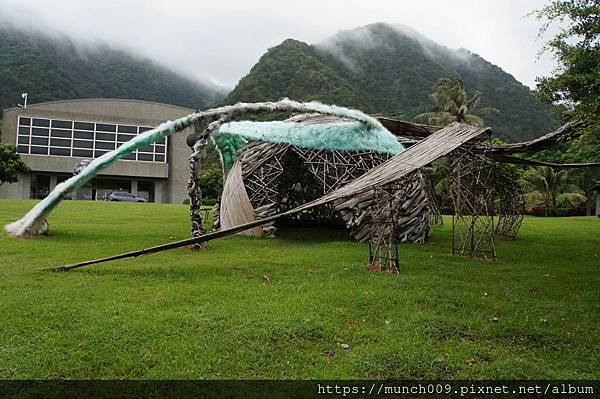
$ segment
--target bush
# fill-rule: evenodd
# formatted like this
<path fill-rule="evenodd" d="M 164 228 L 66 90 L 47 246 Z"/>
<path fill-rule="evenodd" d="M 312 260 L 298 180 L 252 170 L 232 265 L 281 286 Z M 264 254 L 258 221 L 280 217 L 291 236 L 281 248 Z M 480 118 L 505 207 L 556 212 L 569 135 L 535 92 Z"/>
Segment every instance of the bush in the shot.
<path fill-rule="evenodd" d="M 22 160 L 21 160 L 19 155 L 15 146 L 0 144 L 0 186 L 4 183 L 16 183 L 18 180 L 18 173 L 24 173 L 30 170 Z"/>
<path fill-rule="evenodd" d="M 208 168 L 202 170 L 198 179 L 199 184 L 202 191 L 203 197 L 203 204 L 208 204 L 207 201 L 211 200 L 216 202 L 216 199 L 219 198 L 223 189 L 223 171 L 219 168 Z"/>
<path fill-rule="evenodd" d="M 577 207 L 548 209 L 548 217 L 558 217 L 581 216 L 586 216 L 586 209 L 585 205 Z M 527 212 L 529 215 L 536 216 L 546 216 L 546 209 L 542 207 L 535 207 Z"/>

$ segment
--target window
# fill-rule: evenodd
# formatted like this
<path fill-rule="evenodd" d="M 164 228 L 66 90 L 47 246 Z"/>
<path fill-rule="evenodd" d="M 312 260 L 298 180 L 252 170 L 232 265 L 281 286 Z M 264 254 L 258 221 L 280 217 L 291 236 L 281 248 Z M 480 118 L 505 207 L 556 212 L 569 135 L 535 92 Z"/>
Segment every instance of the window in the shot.
<path fill-rule="evenodd" d="M 99 131 L 115 132 L 116 130 L 116 126 L 111 124 L 105 124 L 97 123 L 96 126 L 96 130 Z"/>
<path fill-rule="evenodd" d="M 37 136 L 47 136 L 49 135 L 49 131 L 48 129 L 40 128 L 32 128 L 31 134 Z"/>
<path fill-rule="evenodd" d="M 128 133 L 137 134 L 138 129 L 136 126 L 120 125 L 119 124 L 118 131 L 120 133 Z"/>
<path fill-rule="evenodd" d="M 80 122 L 74 122 L 74 128 L 77 130 L 94 130 L 94 123 Z"/>
<path fill-rule="evenodd" d="M 22 116 L 18 118 L 17 137 L 17 151 L 22 154 L 43 155 L 90 158 L 98 157 L 119 147 L 123 144 L 133 139 L 140 133 L 153 129 L 152 127 L 109 123 L 38 118 Z M 166 163 L 167 141 L 164 137 L 155 144 L 151 144 L 124 156 L 123 160 Z"/>
<path fill-rule="evenodd" d="M 52 127 L 54 128 L 58 128 L 71 129 L 72 127 L 73 122 L 72 121 L 54 120 L 52 122 Z"/>
<path fill-rule="evenodd" d="M 46 119 L 33 118 L 33 126 L 48 127 L 50 126 L 50 120 Z"/>

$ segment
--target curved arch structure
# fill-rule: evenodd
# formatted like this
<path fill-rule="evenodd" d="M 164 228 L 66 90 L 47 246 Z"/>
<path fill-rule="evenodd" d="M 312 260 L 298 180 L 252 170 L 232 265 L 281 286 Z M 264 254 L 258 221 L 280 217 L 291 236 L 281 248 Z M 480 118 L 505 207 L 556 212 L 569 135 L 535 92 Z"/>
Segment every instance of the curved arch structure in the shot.
<path fill-rule="evenodd" d="M 6 231 L 13 236 L 32 236 L 48 233 L 47 217 L 66 195 L 87 183 L 101 171 L 123 157 L 139 148 L 160 140 L 184 129 L 193 124 L 209 123 L 203 134 L 205 138 L 219 129 L 222 124 L 237 117 L 248 114 L 280 112 L 318 113 L 352 119 L 360 122 L 365 125 L 366 131 L 373 129 L 385 129 L 378 120 L 359 111 L 337 106 L 323 104 L 316 102 L 302 103 L 286 99 L 275 102 L 249 103 L 239 103 L 234 105 L 221 107 L 191 114 L 173 121 L 168 121 L 138 136 L 115 150 L 105 154 L 94 160 L 78 174 L 60 184 L 43 200 L 38 203 L 22 218 L 5 226 Z M 197 144 L 203 140 L 198 140 L 191 158 L 198 157 L 198 150 L 202 147 Z"/>

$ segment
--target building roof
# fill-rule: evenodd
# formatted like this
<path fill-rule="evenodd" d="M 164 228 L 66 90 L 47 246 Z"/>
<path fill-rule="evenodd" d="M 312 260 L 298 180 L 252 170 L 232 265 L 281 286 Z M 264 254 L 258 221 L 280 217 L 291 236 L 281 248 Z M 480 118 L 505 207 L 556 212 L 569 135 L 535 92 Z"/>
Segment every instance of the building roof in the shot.
<path fill-rule="evenodd" d="M 35 103 L 27 104 L 27 109 L 32 108 L 36 108 L 45 107 L 49 105 L 58 104 L 71 103 L 94 102 L 100 101 L 107 102 L 129 102 L 152 105 L 156 105 L 173 108 L 177 109 L 184 110 L 191 113 L 196 111 L 193 109 L 184 107 L 170 104 L 144 100 L 132 99 L 108 98 L 83 98 L 81 99 L 77 99 L 59 100 Z M 20 109 L 20 107 L 14 107 L 10 108 L 4 109 L 4 111 L 8 111 Z"/>

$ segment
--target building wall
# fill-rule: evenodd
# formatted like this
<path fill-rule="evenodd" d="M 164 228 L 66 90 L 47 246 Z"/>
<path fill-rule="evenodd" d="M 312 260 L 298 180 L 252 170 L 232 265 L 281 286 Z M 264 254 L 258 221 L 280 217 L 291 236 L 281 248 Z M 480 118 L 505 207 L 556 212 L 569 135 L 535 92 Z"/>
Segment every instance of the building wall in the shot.
<path fill-rule="evenodd" d="M 26 109 L 14 108 L 4 110 L 3 118 L 2 143 L 16 145 L 18 122 L 18 116 L 29 116 L 42 118 L 128 124 L 142 126 L 156 126 L 165 121 L 172 120 L 192 113 L 194 110 L 176 106 L 136 100 L 102 99 L 86 99 L 49 102 L 29 105 Z M 120 160 L 103 171 L 98 177 L 125 177 L 135 179 L 149 179 L 155 181 L 155 202 L 182 203 L 187 196 L 186 188 L 189 166 L 187 159 L 191 151 L 184 141 L 193 128 L 189 128 L 168 138 L 166 163 Z M 34 173 L 58 173 L 71 175 L 75 164 L 85 158 L 22 154 L 21 157 Z M 30 182 L 31 174 L 22 174 L 18 183 L 12 184 L 6 183 L 0 187 L 0 198 L 30 198 Z"/>

